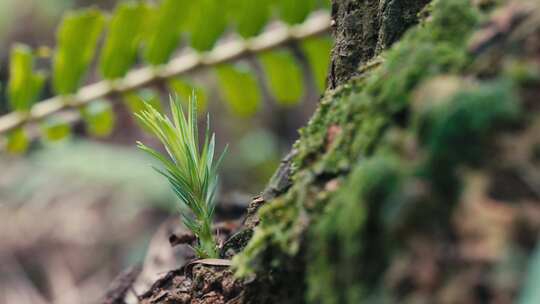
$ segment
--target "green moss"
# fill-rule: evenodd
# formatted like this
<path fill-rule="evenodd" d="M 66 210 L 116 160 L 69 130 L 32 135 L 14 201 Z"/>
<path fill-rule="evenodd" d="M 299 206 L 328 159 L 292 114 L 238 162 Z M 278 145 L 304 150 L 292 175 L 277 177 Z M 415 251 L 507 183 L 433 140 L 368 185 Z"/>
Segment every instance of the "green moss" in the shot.
<path fill-rule="evenodd" d="M 422 31 L 422 35 L 430 36 L 432 41 L 436 42 L 453 44 L 457 46 L 461 45 L 468 40 L 472 29 L 476 26 L 480 17 L 477 9 L 472 6 L 470 1 L 466 0 L 456 0 L 444 1 L 440 0 L 434 2 L 428 8 L 432 15 L 432 20 L 428 31 Z"/>
<path fill-rule="evenodd" d="M 371 296 L 369 303 L 377 302 L 378 292 L 389 294 L 381 285 L 381 280 L 395 249 L 403 245 L 401 239 L 410 227 L 429 233 L 447 234 L 450 229 L 449 223 L 459 189 L 458 169 L 466 165 L 473 166 L 481 164 L 488 153 L 490 139 L 492 134 L 519 116 L 519 109 L 513 86 L 508 80 L 498 80 L 478 83 L 464 88 L 442 101 L 433 100 L 425 109 L 415 108 L 413 125 L 407 131 L 417 136 L 424 157 L 412 162 L 408 161 L 400 148 L 388 140 L 381 140 L 372 156 L 367 156 L 358 162 L 342 187 L 327 203 L 326 210 L 318 216 L 318 220 L 310 232 L 307 269 L 308 290 L 307 299 L 313 303 L 359 303 Z M 411 191 L 419 181 L 418 172 L 433 191 L 428 197 Z"/>
<path fill-rule="evenodd" d="M 379 275 L 385 267 L 385 246 L 386 239 L 384 230 L 379 220 L 384 203 L 398 186 L 401 174 L 398 161 L 385 155 L 359 162 L 349 177 L 347 182 L 339 191 L 331 201 L 321 220 L 311 229 L 310 238 L 308 273 L 308 299 L 315 303 L 358 303 L 367 295 L 369 290 L 373 290 L 376 286 Z"/>
<path fill-rule="evenodd" d="M 399 238 L 395 233 L 397 224 L 392 219 L 403 217 L 402 222 L 435 227 L 444 233 L 446 223 L 439 221 L 442 217 L 448 218 L 452 208 L 441 204 L 458 196 L 459 187 L 455 177 L 460 166 L 477 164 L 487 152 L 490 135 L 519 114 L 511 81 L 505 80 L 479 82 L 468 87 L 458 87 L 458 92 L 441 101 L 434 100 L 424 109 L 411 107 L 417 88 L 425 82 L 440 75 L 452 75 L 464 82 L 470 65 L 475 60 L 467 51 L 467 42 L 482 16 L 467 0 L 438 0 L 428 7 L 429 17 L 412 29 L 394 46 L 360 71 L 360 75 L 324 98 L 310 122 L 301 132 L 301 137 L 295 146 L 298 152 L 294 160 L 293 186 L 287 193 L 264 206 L 260 213 L 261 223 L 256 229 L 253 239 L 242 253 L 234 258 L 238 275 L 258 273 L 260 278 L 265 277 L 275 269 L 286 273 L 301 252 L 310 258 L 293 267 L 307 268 L 307 275 L 297 271 L 294 280 L 307 280 L 308 300 L 314 303 L 356 303 L 378 293 L 380 280 Z M 389 129 L 398 130 L 419 142 L 416 159 L 408 159 L 404 152 L 383 140 Z M 407 194 L 409 186 L 423 179 L 433 182 L 435 194 L 423 208 L 417 208 L 421 198 Z M 337 177 L 345 182 L 338 192 L 326 189 L 327 182 Z M 286 275 L 281 279 L 275 276 L 269 282 L 270 286 L 281 280 L 292 279 Z M 423 224 L 418 218 L 425 219 Z"/>
<path fill-rule="evenodd" d="M 526 61 L 522 60 L 513 59 L 507 61 L 505 65 L 505 70 L 504 72 L 506 75 L 517 83 L 525 86 L 534 85 L 540 82 L 540 65 L 538 62 L 531 60 Z"/>
<path fill-rule="evenodd" d="M 297 182 L 291 190 L 284 196 L 276 198 L 271 204 L 263 205 L 259 211 L 260 223 L 255 229 L 253 237 L 241 254 L 235 256 L 233 260 L 236 270 L 236 274 L 241 277 L 246 277 L 262 267 L 266 267 L 277 266 L 276 261 L 272 258 L 268 259 L 260 254 L 266 249 L 272 248 L 277 251 L 284 253 L 291 256 L 298 252 L 300 245 L 300 236 L 306 227 L 306 223 L 300 213 L 304 209 L 299 204 L 306 199 L 306 195 L 309 187 L 307 182 L 309 178 L 303 178 L 301 183 Z"/>
<path fill-rule="evenodd" d="M 251 274 L 265 262 L 260 259 L 264 258 L 260 254 L 265 247 L 274 246 L 285 252 L 294 254 L 298 245 L 291 244 L 288 242 L 294 240 L 292 233 L 293 220 L 297 217 L 298 208 L 291 208 L 287 205 L 292 203 L 289 197 L 277 198 L 273 203 L 262 207 L 259 212 L 261 219 L 259 226 L 255 228 L 254 234 L 247 247 L 243 250 L 242 254 L 235 256 L 233 260 L 236 266 L 236 274 L 241 277 L 245 277 Z"/>
<path fill-rule="evenodd" d="M 434 187 L 438 191 L 450 201 L 454 200 L 458 192 L 457 171 L 462 165 L 477 165 L 484 160 L 487 151 L 490 135 L 502 125 L 507 124 L 518 117 L 519 111 L 517 100 L 511 82 L 507 80 L 498 80 L 479 84 L 471 88 L 459 92 L 444 102 L 440 102 L 424 111 L 420 108 L 415 119 L 421 145 L 429 152 L 425 163 L 420 170 L 420 174 L 430 180 Z"/>
<path fill-rule="evenodd" d="M 471 60 L 467 54 L 466 43 L 479 18 L 478 13 L 470 4 L 468 0 L 453 0 L 451 1 L 438 1 L 429 6 L 432 16 L 415 28 L 411 29 L 400 42 L 396 43 L 392 49 L 382 55 L 383 63 L 376 68 L 368 70 L 353 81 L 325 99 L 306 128 L 301 130 L 301 138 L 296 147 L 299 152 L 295 160 L 296 168 L 308 167 L 322 154 L 323 163 L 318 165 L 318 171 L 330 170 L 339 171 L 351 165 L 344 160 L 355 160 L 360 153 L 366 154 L 370 152 L 381 132 L 388 124 L 395 123 L 391 119 L 409 105 L 412 91 L 423 81 L 437 75 L 451 73 L 457 73 L 463 70 Z M 342 126 L 343 132 L 330 151 L 324 149 L 327 130 L 332 125 Z"/>

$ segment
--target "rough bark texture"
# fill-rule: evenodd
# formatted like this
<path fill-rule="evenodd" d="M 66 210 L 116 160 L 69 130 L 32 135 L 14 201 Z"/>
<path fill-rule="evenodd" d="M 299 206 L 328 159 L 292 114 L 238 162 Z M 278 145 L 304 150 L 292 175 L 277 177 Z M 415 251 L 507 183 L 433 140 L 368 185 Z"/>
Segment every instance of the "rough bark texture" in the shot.
<path fill-rule="evenodd" d="M 430 0 L 334 0 L 332 5 L 333 29 L 335 44 L 332 54 L 332 63 L 329 78 L 329 88 L 333 89 L 342 84 L 356 74 L 358 66 L 373 58 L 398 39 L 409 27 L 417 22 L 417 14 Z"/>

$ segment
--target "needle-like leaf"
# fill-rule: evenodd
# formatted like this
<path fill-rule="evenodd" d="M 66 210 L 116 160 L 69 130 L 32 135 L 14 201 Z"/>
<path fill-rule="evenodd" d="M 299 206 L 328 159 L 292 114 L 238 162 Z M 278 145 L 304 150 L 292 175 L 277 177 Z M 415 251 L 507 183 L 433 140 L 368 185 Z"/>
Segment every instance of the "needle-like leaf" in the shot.
<path fill-rule="evenodd" d="M 212 219 L 215 208 L 214 200 L 218 179 L 217 170 L 225 151 L 220 156 L 217 162 L 214 162 L 215 134 L 210 134 L 209 123 L 207 123 L 203 147 L 199 147 L 197 119 L 197 106 L 196 95 L 192 94 L 187 113 L 184 112 L 177 98 L 170 98 L 172 120 L 152 107 L 150 103 L 144 103 L 144 109 L 136 115 L 142 124 L 164 145 L 167 156 L 139 142 L 138 147 L 149 154 L 159 162 L 163 168 L 156 170 L 166 178 L 185 209 L 189 209 L 182 212 L 182 218 L 185 226 L 197 236 L 198 242 L 194 249 L 199 258 L 215 258 L 218 254 L 215 240 L 212 231 Z"/>

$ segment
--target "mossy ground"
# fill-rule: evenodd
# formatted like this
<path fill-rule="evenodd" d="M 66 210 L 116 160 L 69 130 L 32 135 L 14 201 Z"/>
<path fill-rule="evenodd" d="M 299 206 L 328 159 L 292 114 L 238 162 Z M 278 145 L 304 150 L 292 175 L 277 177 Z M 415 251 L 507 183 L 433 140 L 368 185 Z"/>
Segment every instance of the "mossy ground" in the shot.
<path fill-rule="evenodd" d="M 496 281 L 498 277 L 522 279 L 523 264 L 508 271 L 501 270 L 514 260 L 511 255 L 529 255 L 531 250 L 512 238 L 496 239 L 502 251 L 474 258 L 460 251 L 465 238 L 459 225 L 471 216 L 459 217 L 470 201 L 484 200 L 492 202 L 486 186 L 473 186 L 489 184 L 508 156 L 500 145 L 500 139 L 509 134 L 526 134 L 533 121 L 538 120 L 538 107 L 533 108 L 525 92 L 540 85 L 530 64 L 538 59 L 522 48 L 497 56 L 497 52 L 471 52 L 471 37 L 482 30 L 480 26 L 491 14 L 465 0 L 440 0 L 432 3 L 423 13 L 423 20 L 388 51 L 359 68 L 357 77 L 325 96 L 309 124 L 301 132 L 301 137 L 295 147 L 298 152 L 293 161 L 292 187 L 285 193 L 263 206 L 259 213 L 261 221 L 248 245 L 235 259 L 237 274 L 241 276 L 258 275 L 251 287 L 258 292 L 250 294 L 250 286 L 246 292 L 248 303 L 377 303 L 422 301 L 455 303 L 482 301 L 507 296 L 511 299 L 517 295 L 516 286 Z M 458 289 L 460 276 L 471 276 L 470 269 L 476 270 L 478 276 L 487 276 L 480 287 L 472 284 L 463 290 Z M 533 155 L 534 148 L 522 147 Z M 512 43 L 524 44 L 524 39 Z M 540 200 L 533 195 L 527 199 Z"/>

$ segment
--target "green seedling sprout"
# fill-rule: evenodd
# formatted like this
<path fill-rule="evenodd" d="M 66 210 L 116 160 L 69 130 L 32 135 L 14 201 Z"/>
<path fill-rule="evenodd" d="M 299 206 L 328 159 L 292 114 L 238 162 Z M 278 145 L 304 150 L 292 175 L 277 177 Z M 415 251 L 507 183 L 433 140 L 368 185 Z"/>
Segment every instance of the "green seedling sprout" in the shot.
<path fill-rule="evenodd" d="M 209 116 L 207 122 L 204 143 L 201 150 L 199 146 L 197 120 L 197 105 L 196 96 L 192 95 L 186 116 L 177 98 L 170 98 L 170 104 L 172 116 L 172 122 L 167 116 L 162 114 L 146 102 L 144 110 L 136 116 L 148 130 L 161 141 L 166 150 L 167 156 L 139 142 L 137 143 L 139 148 L 147 152 L 161 164 L 162 168 L 156 168 L 157 171 L 167 178 L 174 192 L 181 202 L 183 207 L 181 213 L 184 225 L 197 237 L 197 243 L 193 248 L 198 258 L 218 258 L 216 241 L 213 234 L 212 224 L 215 207 L 215 196 L 218 179 L 217 170 L 225 152 L 223 152 L 217 161 L 214 160 L 215 138 L 213 133 L 210 137 Z"/>

